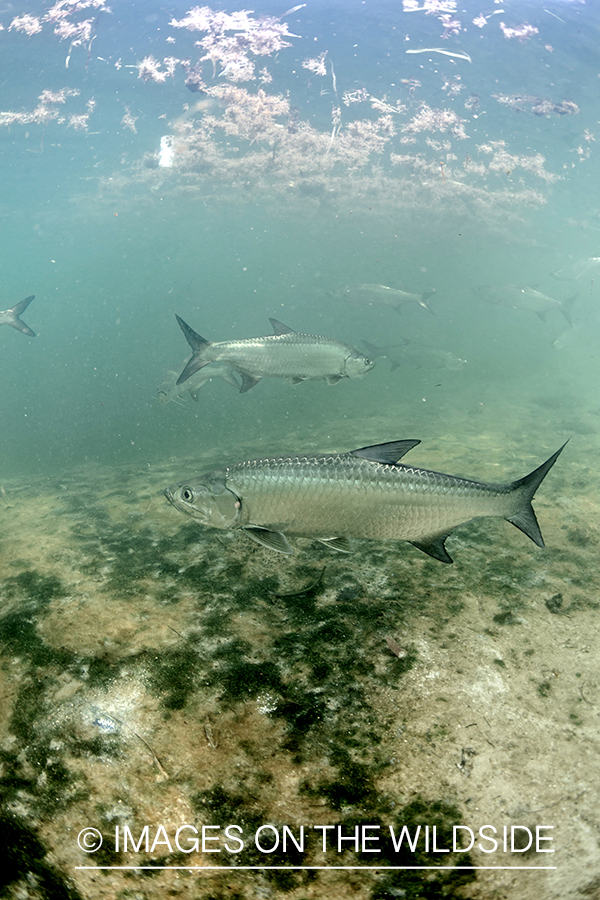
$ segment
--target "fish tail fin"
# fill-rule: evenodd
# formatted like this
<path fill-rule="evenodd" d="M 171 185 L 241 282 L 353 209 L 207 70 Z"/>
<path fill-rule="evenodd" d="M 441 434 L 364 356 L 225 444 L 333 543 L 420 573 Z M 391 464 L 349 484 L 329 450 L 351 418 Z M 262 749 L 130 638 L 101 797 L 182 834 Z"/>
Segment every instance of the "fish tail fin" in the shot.
<path fill-rule="evenodd" d="M 185 337 L 193 352 L 192 356 L 177 380 L 176 384 L 180 385 L 200 369 L 207 365 L 211 360 L 204 361 L 201 356 L 202 350 L 209 346 L 210 342 L 197 333 L 180 317 L 176 314 L 177 321 Z"/>
<path fill-rule="evenodd" d="M 194 352 L 198 351 L 209 344 L 211 343 L 197 333 L 180 317 L 176 313 L 176 319 L 189 345 Z"/>
<path fill-rule="evenodd" d="M 421 306 L 431 313 L 435 315 L 434 311 L 431 307 L 427 302 L 436 292 L 436 289 L 431 289 L 433 290 L 420 294 L 420 300 L 419 305 Z"/>
<path fill-rule="evenodd" d="M 542 548 L 545 546 L 539 525 L 532 506 L 531 502 L 538 488 L 545 477 L 554 464 L 566 445 L 567 441 L 551 456 L 535 470 L 510 485 L 511 492 L 515 494 L 516 506 L 515 511 L 504 517 L 525 534 L 537 545 Z"/>
<path fill-rule="evenodd" d="M 579 295 L 579 292 L 567 299 L 563 301 L 563 304 L 561 310 L 562 313 L 569 325 L 572 326 L 572 321 L 570 311 L 571 307 L 577 299 Z"/>
<path fill-rule="evenodd" d="M 192 356 L 176 381 L 176 385 L 180 385 L 202 368 L 209 364 L 210 360 L 206 361 L 202 359 L 200 352 L 194 352 Z"/>
<path fill-rule="evenodd" d="M 11 320 L 8 322 L 12 327 L 31 337 L 35 336 L 33 330 L 20 319 L 20 316 L 28 306 L 33 299 L 35 295 L 31 295 L 18 303 L 10 310 L 12 314 Z"/>
<path fill-rule="evenodd" d="M 372 360 L 385 355 L 385 348 L 371 343 L 365 340 L 366 339 L 361 339 L 360 342 L 365 349 L 368 355 Z"/>

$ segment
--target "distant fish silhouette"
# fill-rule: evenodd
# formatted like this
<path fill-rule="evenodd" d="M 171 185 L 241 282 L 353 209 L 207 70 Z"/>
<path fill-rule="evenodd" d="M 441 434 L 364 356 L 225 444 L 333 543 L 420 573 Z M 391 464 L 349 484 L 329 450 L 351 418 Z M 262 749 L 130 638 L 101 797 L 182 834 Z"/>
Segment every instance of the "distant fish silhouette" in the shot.
<path fill-rule="evenodd" d="M 35 333 L 20 319 L 20 316 L 25 310 L 34 298 L 34 294 L 17 303 L 14 307 L 0 312 L 0 325 L 7 324 L 27 335 L 31 337 L 35 337 Z"/>

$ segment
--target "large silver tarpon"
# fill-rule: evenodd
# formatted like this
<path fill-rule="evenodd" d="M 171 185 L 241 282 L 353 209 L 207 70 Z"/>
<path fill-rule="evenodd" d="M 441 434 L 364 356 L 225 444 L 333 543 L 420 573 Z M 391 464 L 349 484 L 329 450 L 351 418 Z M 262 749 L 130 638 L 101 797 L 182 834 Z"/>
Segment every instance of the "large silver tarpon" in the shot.
<path fill-rule="evenodd" d="M 458 526 L 478 517 L 494 516 L 506 518 L 542 548 L 544 543 L 531 503 L 536 490 L 562 451 L 564 445 L 540 466 L 524 478 L 508 483 L 484 483 L 397 463 L 419 440 L 405 440 L 375 445 L 345 453 L 306 457 L 265 458 L 243 462 L 173 485 L 165 490 L 166 497 L 175 507 L 206 525 L 218 528 L 242 529 L 250 537 L 271 549 L 281 552 L 293 552 L 286 535 L 312 537 L 335 549 L 348 551 L 347 538 L 406 540 L 436 559 L 448 563 L 453 562 L 445 547 L 445 540 Z"/>
<path fill-rule="evenodd" d="M 294 384 L 313 379 L 325 379 L 330 384 L 335 384 L 343 378 L 353 378 L 363 375 L 373 368 L 374 363 L 360 352 L 345 343 L 323 336 L 296 332 L 275 319 L 270 318 L 275 334 L 261 337 L 219 342 L 210 342 L 198 334 L 178 316 L 175 316 L 193 352 L 192 356 L 176 383 L 181 385 L 197 371 L 212 362 L 224 363 L 237 371 L 242 377 L 241 393 L 250 390 L 262 377 L 280 377 L 289 379 Z"/>

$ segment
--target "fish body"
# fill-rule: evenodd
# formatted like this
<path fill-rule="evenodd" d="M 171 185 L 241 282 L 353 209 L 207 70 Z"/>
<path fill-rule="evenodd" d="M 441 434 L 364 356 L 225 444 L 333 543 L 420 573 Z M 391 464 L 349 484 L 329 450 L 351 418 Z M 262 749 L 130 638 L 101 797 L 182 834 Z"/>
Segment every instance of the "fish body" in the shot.
<path fill-rule="evenodd" d="M 203 385 L 216 378 L 221 378 L 228 383 L 239 389 L 240 385 L 235 376 L 231 367 L 225 364 L 214 363 L 199 370 L 182 385 L 177 385 L 177 379 L 181 371 L 170 370 L 166 374 L 157 392 L 157 399 L 163 406 L 172 401 L 178 401 L 187 391 L 196 402 L 198 398 L 198 392 Z M 191 357 L 187 357 L 183 364 L 184 369 Z"/>
<path fill-rule="evenodd" d="M 467 360 L 458 357 L 449 351 L 425 345 L 417 344 L 405 339 L 403 344 L 380 346 L 374 345 L 364 340 L 360 341 L 372 360 L 383 357 L 389 360 L 392 372 L 403 364 L 416 369 L 426 368 L 431 369 L 442 369 L 457 370 L 466 365 Z"/>
<path fill-rule="evenodd" d="M 415 304 L 433 313 L 427 301 L 437 291 L 433 290 L 423 293 L 416 293 L 380 284 L 361 284 L 346 288 L 333 295 L 350 302 L 362 305 L 382 305 L 391 306 L 399 313 L 404 305 Z"/>
<path fill-rule="evenodd" d="M 557 351 L 580 352 L 584 351 L 597 344 L 594 329 L 589 327 L 589 323 L 584 324 L 578 323 L 573 327 L 566 327 L 552 342 L 552 348 Z"/>
<path fill-rule="evenodd" d="M 544 543 L 531 503 L 535 491 L 562 451 L 562 447 L 531 474 L 511 483 L 483 483 L 424 469 L 406 466 L 397 462 L 420 441 L 404 440 L 366 447 L 348 453 L 259 459 L 242 462 L 166 488 L 165 495 L 171 504 L 206 525 L 226 529 L 240 529 L 256 541 L 278 552 L 293 552 L 286 535 L 296 535 L 314 538 L 335 549 L 348 551 L 347 538 L 405 540 L 442 562 L 453 562 L 445 548 L 445 540 L 458 526 L 478 517 L 501 516 L 514 524 L 541 547 Z"/>
<path fill-rule="evenodd" d="M 35 295 L 31 295 L 18 303 L 11 308 L 0 312 L 0 325 L 5 324 L 9 325 L 30 337 L 34 337 L 35 333 L 19 317 L 25 310 L 33 299 Z"/>
<path fill-rule="evenodd" d="M 553 309 L 561 312 L 569 324 L 571 324 L 570 307 L 577 298 L 577 294 L 564 301 L 558 300 L 530 287 L 522 287 L 517 285 L 510 284 L 498 286 L 483 285 L 473 289 L 476 294 L 486 300 L 500 306 L 522 310 L 534 311 L 543 322 L 547 313 Z"/>
<path fill-rule="evenodd" d="M 581 259 L 573 263 L 563 267 L 553 273 L 553 277 L 560 281 L 594 280 L 600 276 L 600 257 L 590 257 Z"/>
<path fill-rule="evenodd" d="M 177 385 L 181 385 L 199 370 L 210 363 L 224 364 L 237 371 L 242 377 L 241 393 L 249 390 L 264 377 L 280 377 L 289 379 L 294 384 L 313 379 L 323 379 L 333 385 L 343 378 L 354 378 L 365 374 L 373 368 L 374 363 L 354 348 L 344 343 L 324 336 L 298 333 L 274 319 L 270 319 L 275 333 L 263 337 L 217 342 L 209 342 L 196 333 L 177 315 L 177 320 L 193 351 L 192 357 L 177 380 Z"/>

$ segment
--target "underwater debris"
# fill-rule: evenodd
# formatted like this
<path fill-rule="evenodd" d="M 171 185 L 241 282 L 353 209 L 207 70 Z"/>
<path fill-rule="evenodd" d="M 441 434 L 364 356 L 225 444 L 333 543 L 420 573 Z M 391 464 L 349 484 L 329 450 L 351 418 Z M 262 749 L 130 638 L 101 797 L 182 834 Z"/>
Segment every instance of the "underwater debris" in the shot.
<path fill-rule="evenodd" d="M 406 651 L 402 649 L 402 648 L 395 639 L 386 636 L 385 640 L 388 647 L 393 654 L 398 658 L 402 658 L 406 656 Z"/>
<path fill-rule="evenodd" d="M 304 586 L 295 590 L 287 591 L 283 592 L 279 591 L 267 591 L 272 596 L 278 598 L 287 598 L 308 596 L 321 586 L 326 568 L 324 565 L 316 578 Z"/>
<path fill-rule="evenodd" d="M 494 94 L 492 96 L 500 103 L 508 106 L 518 112 L 529 112 L 538 116 L 548 116 L 553 114 L 561 116 L 568 115 L 574 115 L 580 112 L 578 105 L 574 101 L 568 100 L 564 100 L 558 103 L 549 99 L 531 95 L 521 94 L 506 95 Z"/>

